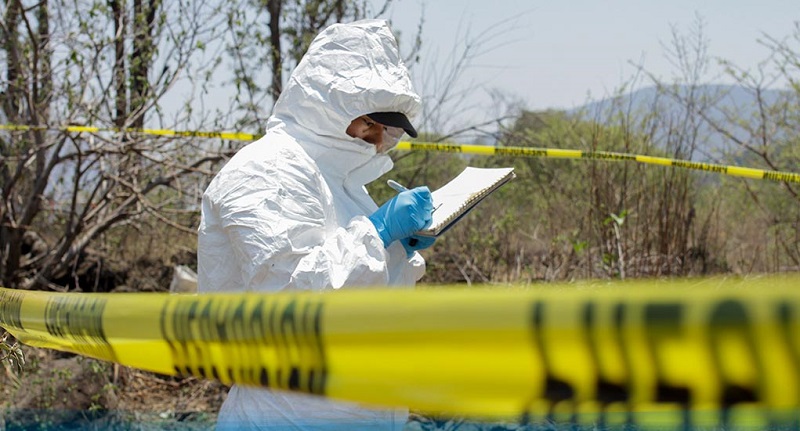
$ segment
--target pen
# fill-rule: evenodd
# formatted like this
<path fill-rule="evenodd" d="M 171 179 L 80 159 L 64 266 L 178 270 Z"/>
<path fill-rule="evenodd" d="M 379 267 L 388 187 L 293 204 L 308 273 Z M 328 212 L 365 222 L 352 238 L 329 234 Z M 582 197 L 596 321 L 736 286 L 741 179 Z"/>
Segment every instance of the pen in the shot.
<path fill-rule="evenodd" d="M 388 181 L 387 179 L 387 185 L 391 188 L 399 193 L 408 190 L 406 187 L 397 182 L 393 180 L 389 179 Z M 433 208 L 432 212 L 435 212 L 441 205 L 441 203 Z"/>
<path fill-rule="evenodd" d="M 397 192 L 401 192 L 409 190 L 408 189 L 399 183 L 393 180 L 389 179 L 388 181 L 387 179 L 387 185 Z"/>

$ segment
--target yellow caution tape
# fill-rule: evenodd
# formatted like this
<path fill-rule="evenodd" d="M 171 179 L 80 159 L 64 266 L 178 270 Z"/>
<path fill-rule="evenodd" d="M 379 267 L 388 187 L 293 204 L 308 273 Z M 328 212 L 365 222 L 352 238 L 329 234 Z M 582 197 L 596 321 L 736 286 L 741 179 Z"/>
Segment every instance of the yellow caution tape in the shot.
<path fill-rule="evenodd" d="M 397 150 L 413 150 L 447 152 L 481 155 L 500 155 L 522 157 L 553 158 L 576 158 L 617 161 L 634 161 L 640 163 L 705 171 L 753 179 L 763 179 L 780 182 L 800 183 L 800 173 L 766 170 L 745 167 L 731 166 L 658 157 L 603 151 L 588 151 L 526 147 L 501 147 L 480 145 L 414 142 L 402 141 L 397 146 Z M 163 129 L 105 128 L 78 126 L 65 126 L 61 127 L 14 125 L 0 125 L 0 130 L 22 131 L 37 130 L 54 130 L 79 133 L 83 132 L 92 133 L 107 132 L 141 134 L 174 137 L 187 137 L 216 138 L 232 140 L 251 141 L 259 136 L 237 132 L 181 131 Z"/>
<path fill-rule="evenodd" d="M 47 130 L 77 133 L 95 133 L 106 132 L 121 133 L 140 134 L 173 137 L 187 137 L 216 138 L 232 140 L 249 141 L 256 139 L 256 135 L 238 132 L 198 131 L 180 131 L 164 129 L 115 128 L 105 128 L 85 126 L 64 126 L 60 127 L 46 126 L 36 126 L 7 124 L 5 125 L 0 125 L 0 130 L 18 131 Z"/>
<path fill-rule="evenodd" d="M 573 158 L 620 161 L 634 161 L 639 163 L 706 171 L 733 176 L 755 179 L 764 179 L 774 181 L 800 183 L 800 174 L 791 172 L 775 171 L 682 160 L 604 151 L 588 151 L 526 147 L 502 147 L 474 145 L 406 142 L 400 142 L 396 149 L 407 150 L 438 151 L 485 155 L 500 155 L 522 157 Z"/>
<path fill-rule="evenodd" d="M 51 293 L 0 289 L 0 324 L 24 343 L 77 353 L 159 373 L 217 379 L 226 382 L 313 393 L 338 399 L 479 418 L 513 418 L 524 421 L 551 420 L 584 423 L 634 423 L 641 427 L 668 422 L 706 426 L 752 424 L 755 429 L 781 424 L 792 427 L 800 408 L 800 274 L 756 278 L 556 284 L 525 288 L 448 288 L 405 290 L 376 289 L 265 294 Z"/>

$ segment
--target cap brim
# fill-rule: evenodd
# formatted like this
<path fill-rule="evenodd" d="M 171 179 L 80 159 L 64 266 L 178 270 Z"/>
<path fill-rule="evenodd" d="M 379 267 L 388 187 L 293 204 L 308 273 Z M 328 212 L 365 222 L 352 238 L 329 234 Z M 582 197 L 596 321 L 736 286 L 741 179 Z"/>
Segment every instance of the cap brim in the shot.
<path fill-rule="evenodd" d="M 410 136 L 414 138 L 418 136 L 417 132 L 404 113 L 396 112 L 377 112 L 368 114 L 366 115 L 374 121 L 387 126 L 401 128 Z"/>

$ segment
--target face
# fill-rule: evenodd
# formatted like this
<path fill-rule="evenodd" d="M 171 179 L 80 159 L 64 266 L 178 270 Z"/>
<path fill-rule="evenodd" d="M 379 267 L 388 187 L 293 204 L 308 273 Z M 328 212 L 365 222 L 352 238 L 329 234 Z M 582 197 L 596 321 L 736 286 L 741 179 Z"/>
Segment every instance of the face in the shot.
<path fill-rule="evenodd" d="M 403 133 L 402 129 L 383 125 L 372 120 L 366 116 L 361 116 L 352 121 L 346 130 L 346 132 L 349 136 L 361 139 L 376 146 L 378 152 L 383 152 L 387 151 L 396 145 Z"/>

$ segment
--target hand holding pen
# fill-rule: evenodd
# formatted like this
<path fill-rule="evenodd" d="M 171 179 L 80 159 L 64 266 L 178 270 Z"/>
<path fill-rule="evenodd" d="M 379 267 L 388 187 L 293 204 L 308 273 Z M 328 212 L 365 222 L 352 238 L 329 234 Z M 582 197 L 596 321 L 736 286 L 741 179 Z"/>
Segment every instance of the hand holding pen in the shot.
<path fill-rule="evenodd" d="M 427 248 L 433 245 L 435 238 L 430 237 L 410 236 L 400 240 L 407 252 L 407 256 L 411 257 L 415 251 Z M 394 180 L 388 179 L 387 185 L 399 193 L 400 193 L 410 190 Z M 437 209 L 436 207 L 432 208 L 430 216 L 432 217 L 433 212 Z"/>
<path fill-rule="evenodd" d="M 391 188 L 399 193 L 401 192 L 408 191 L 409 189 L 397 182 L 391 179 L 387 180 L 387 185 Z M 432 213 L 434 213 L 441 205 L 441 204 L 436 206 L 432 209 Z"/>
<path fill-rule="evenodd" d="M 423 186 L 409 190 L 405 190 L 397 194 L 382 205 L 372 214 L 367 217 L 373 224 L 385 247 L 389 247 L 392 242 L 410 237 L 416 232 L 429 226 L 432 221 L 432 212 L 433 206 L 431 193 L 427 187 Z"/>

